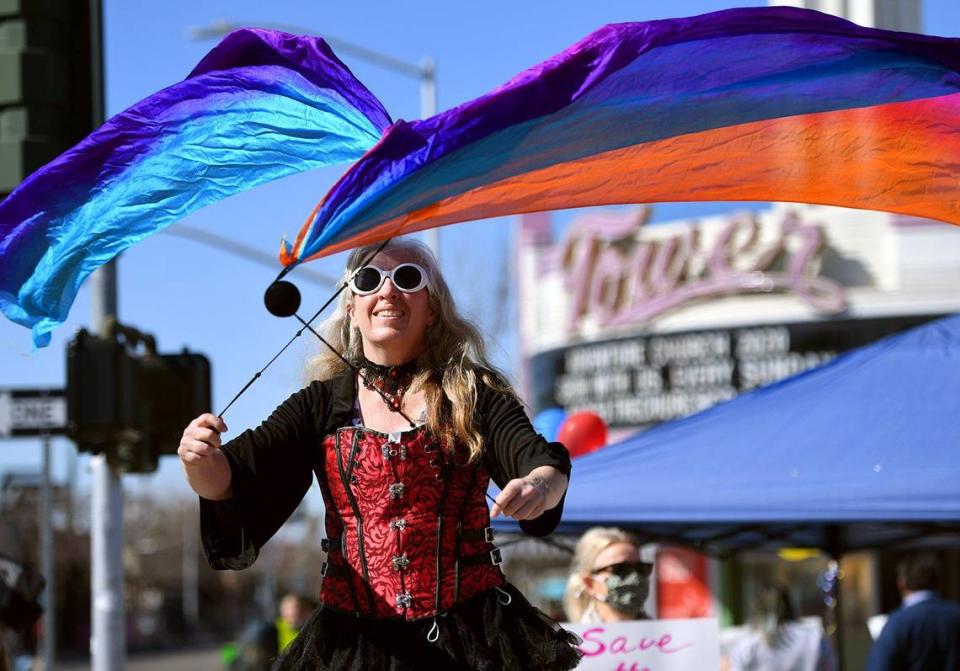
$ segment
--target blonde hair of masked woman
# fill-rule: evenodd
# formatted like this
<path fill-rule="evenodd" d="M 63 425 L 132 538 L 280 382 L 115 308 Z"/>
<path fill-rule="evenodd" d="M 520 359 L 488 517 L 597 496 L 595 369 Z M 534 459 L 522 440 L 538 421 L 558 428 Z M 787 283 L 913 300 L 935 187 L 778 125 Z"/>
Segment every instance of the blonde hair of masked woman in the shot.
<path fill-rule="evenodd" d="M 622 529 L 610 527 L 594 527 L 585 532 L 577 544 L 571 566 L 571 571 L 564 594 L 563 605 L 569 622 L 601 621 L 595 610 L 595 598 L 589 593 L 586 582 L 598 568 L 596 564 L 598 558 L 607 549 L 618 544 L 627 544 L 635 547 L 639 558 L 641 546 L 637 538 Z"/>

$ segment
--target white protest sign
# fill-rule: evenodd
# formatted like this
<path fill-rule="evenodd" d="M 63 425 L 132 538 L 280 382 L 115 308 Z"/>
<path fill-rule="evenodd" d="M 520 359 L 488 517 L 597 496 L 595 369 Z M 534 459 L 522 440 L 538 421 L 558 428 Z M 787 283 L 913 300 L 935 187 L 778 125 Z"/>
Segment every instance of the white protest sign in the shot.
<path fill-rule="evenodd" d="M 720 668 L 719 626 L 716 618 L 634 621 L 612 623 L 564 624 L 565 628 L 579 635 L 583 640 L 580 649 L 584 656 L 577 669 L 584 671 L 712 671 Z"/>

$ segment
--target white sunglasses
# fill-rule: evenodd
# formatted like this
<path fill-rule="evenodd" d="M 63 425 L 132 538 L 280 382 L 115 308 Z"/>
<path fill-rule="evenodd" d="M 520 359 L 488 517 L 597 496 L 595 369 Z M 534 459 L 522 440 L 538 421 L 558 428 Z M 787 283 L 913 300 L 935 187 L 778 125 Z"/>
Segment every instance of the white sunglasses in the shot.
<path fill-rule="evenodd" d="M 365 296 L 375 293 L 380 290 L 385 280 L 389 278 L 397 289 L 406 293 L 413 293 L 429 286 L 428 276 L 425 269 L 415 263 L 403 263 L 390 270 L 384 270 L 372 265 L 363 266 L 355 272 L 349 280 L 348 285 L 355 294 Z"/>

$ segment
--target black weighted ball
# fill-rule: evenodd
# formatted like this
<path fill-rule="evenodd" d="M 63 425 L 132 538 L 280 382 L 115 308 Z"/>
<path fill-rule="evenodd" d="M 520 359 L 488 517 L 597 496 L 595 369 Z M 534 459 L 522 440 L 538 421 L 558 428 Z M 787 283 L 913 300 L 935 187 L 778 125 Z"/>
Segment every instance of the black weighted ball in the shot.
<path fill-rule="evenodd" d="M 301 301 L 301 296 L 297 287 L 288 281 L 280 280 L 272 283 L 267 289 L 264 296 L 264 302 L 266 307 L 270 313 L 278 317 L 288 317 L 294 315 L 300 307 Z"/>

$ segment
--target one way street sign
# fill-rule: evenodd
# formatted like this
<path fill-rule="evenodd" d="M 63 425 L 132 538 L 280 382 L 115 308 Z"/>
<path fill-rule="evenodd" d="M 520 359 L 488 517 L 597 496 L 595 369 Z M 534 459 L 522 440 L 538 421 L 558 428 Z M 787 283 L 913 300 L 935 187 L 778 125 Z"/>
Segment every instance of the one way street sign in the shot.
<path fill-rule="evenodd" d="M 64 389 L 0 389 L 0 438 L 60 434 L 65 432 L 67 420 L 67 407 Z"/>

